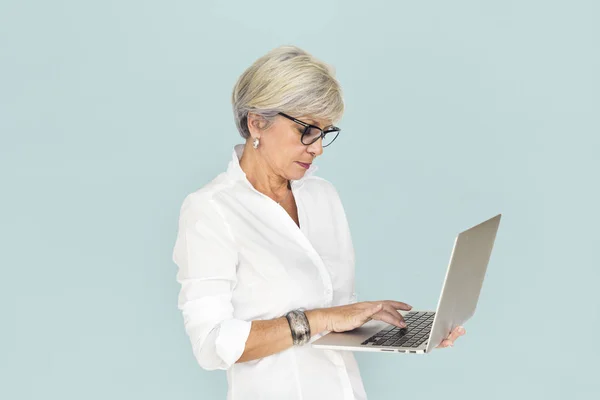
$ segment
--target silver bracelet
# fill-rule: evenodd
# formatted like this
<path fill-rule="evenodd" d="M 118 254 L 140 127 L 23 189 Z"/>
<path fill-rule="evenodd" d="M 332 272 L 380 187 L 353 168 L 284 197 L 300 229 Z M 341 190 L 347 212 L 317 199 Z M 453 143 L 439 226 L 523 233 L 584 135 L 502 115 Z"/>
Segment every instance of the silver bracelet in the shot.
<path fill-rule="evenodd" d="M 310 326 L 307 318 L 304 312 L 300 310 L 292 310 L 285 315 L 287 319 L 290 327 L 293 341 L 293 345 L 303 345 L 309 342 L 311 335 Z"/>

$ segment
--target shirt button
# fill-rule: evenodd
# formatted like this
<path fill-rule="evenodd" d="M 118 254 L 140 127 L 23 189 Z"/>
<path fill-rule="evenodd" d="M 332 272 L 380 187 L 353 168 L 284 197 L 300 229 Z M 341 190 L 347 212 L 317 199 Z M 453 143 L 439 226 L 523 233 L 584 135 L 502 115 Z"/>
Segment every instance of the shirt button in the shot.
<path fill-rule="evenodd" d="M 330 289 L 326 289 L 325 293 L 328 295 L 331 295 L 332 294 L 332 290 Z"/>

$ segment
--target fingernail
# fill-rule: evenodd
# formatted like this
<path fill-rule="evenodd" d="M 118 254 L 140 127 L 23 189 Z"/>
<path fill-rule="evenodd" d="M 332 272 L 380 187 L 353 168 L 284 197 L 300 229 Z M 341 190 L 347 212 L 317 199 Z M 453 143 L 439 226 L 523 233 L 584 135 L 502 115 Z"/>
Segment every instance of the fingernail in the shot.
<path fill-rule="evenodd" d="M 406 326 L 407 326 L 405 322 L 400 322 L 399 325 L 401 328 L 406 328 Z"/>

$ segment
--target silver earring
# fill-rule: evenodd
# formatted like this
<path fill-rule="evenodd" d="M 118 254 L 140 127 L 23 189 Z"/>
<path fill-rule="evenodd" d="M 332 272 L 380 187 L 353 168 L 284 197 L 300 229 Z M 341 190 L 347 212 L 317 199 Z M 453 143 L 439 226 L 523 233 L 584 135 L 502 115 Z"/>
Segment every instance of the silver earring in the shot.
<path fill-rule="evenodd" d="M 259 144 L 260 143 L 258 138 L 255 138 L 253 142 L 253 148 L 256 149 L 258 148 Z"/>

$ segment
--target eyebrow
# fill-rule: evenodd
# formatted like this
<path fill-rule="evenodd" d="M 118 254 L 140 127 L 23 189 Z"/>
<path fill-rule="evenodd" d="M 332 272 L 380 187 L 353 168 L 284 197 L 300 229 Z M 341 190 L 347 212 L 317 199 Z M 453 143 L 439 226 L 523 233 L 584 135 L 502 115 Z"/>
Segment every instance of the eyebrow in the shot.
<path fill-rule="evenodd" d="M 306 122 L 312 125 L 319 127 L 318 122 L 316 120 L 310 119 L 305 120 L 303 121 Z M 329 124 L 331 125 L 327 125 L 320 129 L 325 130 L 334 126 L 333 124 Z"/>

